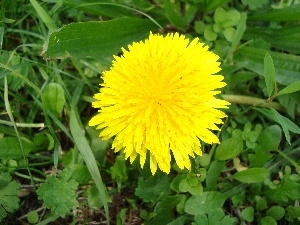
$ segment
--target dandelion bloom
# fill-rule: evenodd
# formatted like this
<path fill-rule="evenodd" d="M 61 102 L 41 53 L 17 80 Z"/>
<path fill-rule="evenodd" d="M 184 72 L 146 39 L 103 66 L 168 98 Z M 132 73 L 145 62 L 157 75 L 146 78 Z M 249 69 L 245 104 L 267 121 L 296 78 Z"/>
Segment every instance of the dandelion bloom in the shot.
<path fill-rule="evenodd" d="M 128 46 L 128 50 L 122 48 L 123 56 L 115 56 L 111 69 L 103 73 L 103 83 L 99 93 L 94 95 L 93 108 L 99 108 L 99 113 L 90 120 L 89 125 L 93 126 L 97 125 L 97 129 L 101 129 L 100 136 L 104 139 L 114 138 L 112 146 L 116 152 L 123 149 L 126 158 L 130 158 L 131 164 L 139 154 L 141 167 L 143 168 L 148 150 L 150 157 L 150 166 L 152 174 L 156 173 L 157 166 L 163 171 L 169 174 L 172 153 L 179 168 L 191 169 L 190 156 L 201 155 L 200 140 L 210 144 L 219 142 L 218 137 L 210 131 L 219 129 L 216 124 L 223 124 L 222 119 L 227 115 L 216 108 L 225 108 L 230 104 L 226 101 L 215 98 L 216 94 L 220 93 L 217 89 L 226 85 L 223 81 L 223 76 L 214 74 L 220 71 L 219 57 L 208 50 L 207 46 L 199 42 L 197 38 L 190 42 L 185 36 L 177 33 L 163 36 L 150 33 L 150 37 L 146 40 Z"/>

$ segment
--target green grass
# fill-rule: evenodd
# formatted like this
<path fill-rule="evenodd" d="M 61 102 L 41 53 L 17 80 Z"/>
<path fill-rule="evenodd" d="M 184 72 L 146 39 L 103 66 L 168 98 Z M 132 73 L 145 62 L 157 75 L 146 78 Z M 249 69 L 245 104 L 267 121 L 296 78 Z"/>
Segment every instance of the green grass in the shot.
<path fill-rule="evenodd" d="M 262 1 L 212 0 L 160 1 L 132 0 L 126 1 L 60 0 L 31 1 L 19 0 L 2 0 L 0 14 L 0 92 L 0 116 L 0 224 L 87 224 L 92 221 L 104 224 L 151 224 L 155 225 L 212 224 L 300 224 L 300 210 L 299 206 L 300 192 L 299 138 L 300 90 L 300 1 Z M 228 116 L 219 134 L 221 144 L 212 146 L 204 144 L 202 157 L 193 158 L 191 171 L 177 169 L 175 163 L 169 175 L 158 171 L 153 177 L 149 170 L 149 160 L 142 170 L 137 162 L 131 164 L 124 157 L 123 152 L 115 153 L 111 149 L 112 140 L 101 140 L 95 128 L 89 127 L 88 122 L 96 112 L 91 106 L 92 97 L 98 90 L 102 72 L 110 68 L 113 57 L 129 44 L 146 38 L 151 31 L 165 33 L 177 31 L 191 38 L 197 37 L 219 56 L 226 85 L 219 97 L 232 102 L 231 106 L 225 111 Z"/>

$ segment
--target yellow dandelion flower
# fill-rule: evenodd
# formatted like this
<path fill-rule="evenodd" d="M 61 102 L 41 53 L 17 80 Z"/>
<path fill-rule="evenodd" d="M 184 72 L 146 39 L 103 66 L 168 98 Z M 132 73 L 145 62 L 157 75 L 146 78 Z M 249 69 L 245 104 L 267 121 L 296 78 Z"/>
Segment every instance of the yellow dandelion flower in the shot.
<path fill-rule="evenodd" d="M 180 169 L 191 169 L 190 156 L 201 155 L 200 140 L 210 144 L 219 142 L 218 137 L 210 131 L 219 129 L 216 124 L 223 124 L 222 119 L 227 115 L 216 108 L 225 108 L 230 104 L 226 101 L 215 98 L 216 94 L 220 93 L 217 89 L 226 85 L 221 75 L 213 75 L 220 71 L 218 56 L 211 52 L 197 38 L 190 42 L 185 36 L 177 33 L 163 36 L 150 33 L 149 39 L 128 46 L 128 51 L 122 48 L 123 56 L 114 56 L 113 67 L 103 73 L 103 83 L 99 93 L 94 95 L 93 108 L 99 108 L 99 113 L 90 120 L 89 125 L 93 126 L 97 125 L 97 129 L 101 129 L 100 136 L 104 139 L 114 138 L 112 146 L 116 152 L 123 149 L 126 158 L 130 158 L 131 163 L 135 160 L 136 156 L 140 155 L 140 163 L 143 168 L 148 150 L 150 154 L 150 166 L 152 174 L 156 172 L 157 166 L 166 173 L 170 172 L 171 151 Z"/>

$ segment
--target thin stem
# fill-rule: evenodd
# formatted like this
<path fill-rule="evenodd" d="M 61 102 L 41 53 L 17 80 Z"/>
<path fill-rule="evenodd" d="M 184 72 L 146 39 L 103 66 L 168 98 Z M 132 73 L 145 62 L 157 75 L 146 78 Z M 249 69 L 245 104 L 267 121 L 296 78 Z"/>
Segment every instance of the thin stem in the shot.
<path fill-rule="evenodd" d="M 298 170 L 296 171 L 300 171 L 300 166 L 292 159 L 281 151 L 277 149 L 275 151 L 278 153 L 289 162 Z"/>
<path fill-rule="evenodd" d="M 278 111 L 285 112 L 285 108 L 280 104 L 276 102 L 272 102 L 264 99 L 253 97 L 240 95 L 236 95 L 224 94 L 222 96 L 224 100 L 225 100 L 231 103 L 240 104 L 250 105 L 254 106 L 267 107 L 271 107 Z"/>

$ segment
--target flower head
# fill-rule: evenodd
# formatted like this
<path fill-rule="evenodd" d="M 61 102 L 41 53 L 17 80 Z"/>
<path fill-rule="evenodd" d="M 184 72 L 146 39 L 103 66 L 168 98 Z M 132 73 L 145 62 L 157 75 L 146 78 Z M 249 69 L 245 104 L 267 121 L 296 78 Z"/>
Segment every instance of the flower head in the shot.
<path fill-rule="evenodd" d="M 226 85 L 223 81 L 223 76 L 214 74 L 220 71 L 218 56 L 208 50 L 204 44 L 199 42 L 197 38 L 190 42 L 184 35 L 174 34 L 169 34 L 165 36 L 157 35 L 151 33 L 149 39 L 128 46 L 128 50 L 122 49 L 123 56 L 114 56 L 113 67 L 103 73 L 103 83 L 99 93 L 93 95 L 96 100 L 93 104 L 93 108 L 99 108 L 99 113 L 90 120 L 89 126 L 98 125 L 96 129 L 101 129 L 100 136 L 104 139 L 115 137 L 112 146 L 117 152 L 124 148 L 125 157 L 129 158 L 132 163 L 138 154 L 142 168 L 148 151 L 150 156 L 150 167 L 153 175 L 157 169 L 157 165 L 162 171 L 169 173 L 172 153 L 179 168 L 191 169 L 190 156 L 201 155 L 200 140 L 210 144 L 219 142 L 218 137 L 210 131 L 219 129 L 216 124 L 223 124 L 221 118 L 226 117 L 225 113 L 216 108 L 225 108 L 230 104 L 226 101 L 215 98 L 216 94 L 220 93 L 217 89 Z"/>

